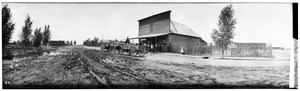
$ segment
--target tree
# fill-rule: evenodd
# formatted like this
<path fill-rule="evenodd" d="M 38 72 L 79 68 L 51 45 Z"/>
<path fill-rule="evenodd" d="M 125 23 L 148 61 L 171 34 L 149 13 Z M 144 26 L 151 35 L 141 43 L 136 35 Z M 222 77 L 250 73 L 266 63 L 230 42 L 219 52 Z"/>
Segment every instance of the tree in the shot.
<path fill-rule="evenodd" d="M 114 41 L 115 43 L 119 42 L 116 38 Z"/>
<path fill-rule="evenodd" d="M 87 45 L 86 42 L 86 40 L 84 40 L 83 45 Z"/>
<path fill-rule="evenodd" d="M 26 49 L 29 45 L 30 47 L 31 41 L 30 39 L 32 31 L 31 26 L 32 28 L 32 23 L 33 23 L 29 15 L 28 14 L 25 20 L 25 24 L 22 28 L 22 31 L 20 36 L 21 44 L 22 44 L 24 48 L 24 52 L 26 53 Z"/>
<path fill-rule="evenodd" d="M 69 41 L 67 41 L 67 45 L 70 45 Z"/>
<path fill-rule="evenodd" d="M 93 43 L 92 41 L 93 46 L 95 46 L 99 45 L 99 38 L 98 37 L 94 37 Z"/>
<path fill-rule="evenodd" d="M 17 42 L 15 41 L 14 40 L 12 44 L 17 45 Z"/>
<path fill-rule="evenodd" d="M 76 40 L 74 40 L 74 45 L 76 45 Z"/>
<path fill-rule="evenodd" d="M 91 41 L 89 37 L 86 41 L 86 43 L 89 47 L 91 45 Z"/>
<path fill-rule="evenodd" d="M 86 39 L 88 40 L 85 40 L 83 44 L 87 46 L 89 46 L 89 44 L 90 38 Z"/>
<path fill-rule="evenodd" d="M 73 45 L 73 43 L 71 39 L 70 45 Z"/>
<path fill-rule="evenodd" d="M 43 34 L 43 43 L 45 46 L 46 49 L 46 45 L 50 42 L 51 37 L 50 26 L 50 25 L 45 25 L 44 31 Z"/>
<path fill-rule="evenodd" d="M 11 19 L 12 15 L 11 11 L 7 4 L 5 4 L 2 8 L 2 48 L 5 48 L 8 44 L 11 38 L 11 36 L 13 32 L 15 24 L 16 23 L 13 23 Z"/>
<path fill-rule="evenodd" d="M 213 40 L 213 41 L 220 50 L 221 48 L 222 54 L 222 60 L 224 56 L 224 50 L 226 50 L 227 49 L 229 44 L 233 43 L 232 39 L 234 38 L 234 34 L 235 24 L 237 23 L 235 18 L 233 17 L 235 12 L 232 8 L 232 3 L 221 10 L 221 13 L 219 17 L 218 24 L 219 30 L 215 29 L 214 28 L 212 34 L 211 32 L 211 36 Z"/>
<path fill-rule="evenodd" d="M 43 38 L 43 34 L 42 33 L 41 28 L 36 28 L 34 32 L 34 36 L 33 41 L 34 39 L 33 44 L 34 47 L 39 47 L 41 44 Z"/>
<path fill-rule="evenodd" d="M 19 40 L 17 41 L 17 45 L 20 45 L 21 44 Z"/>

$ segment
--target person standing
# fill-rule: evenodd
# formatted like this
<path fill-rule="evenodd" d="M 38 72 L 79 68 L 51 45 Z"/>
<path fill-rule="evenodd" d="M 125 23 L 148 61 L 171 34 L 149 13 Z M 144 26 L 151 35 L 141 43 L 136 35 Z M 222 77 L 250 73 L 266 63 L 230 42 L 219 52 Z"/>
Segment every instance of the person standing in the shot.
<path fill-rule="evenodd" d="M 184 49 L 182 45 L 180 50 L 181 54 L 184 54 Z"/>

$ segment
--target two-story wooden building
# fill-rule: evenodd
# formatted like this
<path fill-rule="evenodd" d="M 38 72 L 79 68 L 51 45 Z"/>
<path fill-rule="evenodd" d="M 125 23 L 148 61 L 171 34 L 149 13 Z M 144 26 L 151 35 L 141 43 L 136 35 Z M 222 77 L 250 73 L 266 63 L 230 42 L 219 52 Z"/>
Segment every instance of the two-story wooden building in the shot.
<path fill-rule="evenodd" d="M 156 51 L 163 52 L 170 52 L 179 53 L 182 46 L 186 53 L 192 54 L 199 53 L 200 51 L 200 47 L 202 46 L 206 46 L 207 44 L 200 36 L 191 29 L 185 25 L 177 22 L 172 21 L 170 17 L 171 11 L 167 11 L 138 20 L 139 24 L 139 26 L 138 37 L 132 38 L 130 39 L 139 39 L 139 43 L 140 43 L 147 46 L 147 48 L 151 48 L 149 47 L 155 48 Z"/>

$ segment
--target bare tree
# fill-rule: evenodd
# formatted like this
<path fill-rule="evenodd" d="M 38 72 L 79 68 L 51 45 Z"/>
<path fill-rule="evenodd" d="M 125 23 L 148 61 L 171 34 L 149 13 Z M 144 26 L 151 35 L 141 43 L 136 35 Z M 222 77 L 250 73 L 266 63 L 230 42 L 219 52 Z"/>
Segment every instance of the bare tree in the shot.
<path fill-rule="evenodd" d="M 48 43 L 49 43 L 51 38 L 50 25 L 45 25 L 45 26 L 43 34 L 43 44 L 45 45 L 45 49 Z"/>
<path fill-rule="evenodd" d="M 5 48 L 9 42 L 11 38 L 11 36 L 13 32 L 15 24 L 13 23 L 11 19 L 12 15 L 11 11 L 7 4 L 5 4 L 2 8 L 2 48 Z"/>
<path fill-rule="evenodd" d="M 24 52 L 26 53 L 26 50 L 29 45 L 30 47 L 31 42 L 30 38 L 31 39 L 32 28 L 30 27 L 32 27 L 32 23 L 33 23 L 29 15 L 28 14 L 25 20 L 25 24 L 22 28 L 22 32 L 20 36 L 21 44 L 22 44 L 24 48 Z"/>
<path fill-rule="evenodd" d="M 234 38 L 234 34 L 235 24 L 237 23 L 235 18 L 232 16 L 234 16 L 234 12 L 235 12 L 232 8 L 232 4 L 231 4 L 227 6 L 221 10 L 221 13 L 219 17 L 218 24 L 219 30 L 213 29 L 213 31 L 211 35 L 212 39 L 213 39 L 213 41 L 220 50 L 221 48 L 222 54 L 222 60 L 224 56 L 224 50 L 226 50 L 227 49 L 229 44 L 233 43 L 232 39 Z"/>

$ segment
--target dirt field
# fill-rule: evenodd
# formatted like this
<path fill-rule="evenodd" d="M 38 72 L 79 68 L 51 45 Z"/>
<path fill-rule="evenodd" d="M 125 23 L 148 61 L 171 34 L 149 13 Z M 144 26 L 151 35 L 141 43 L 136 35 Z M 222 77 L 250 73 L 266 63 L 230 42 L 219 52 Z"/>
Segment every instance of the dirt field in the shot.
<path fill-rule="evenodd" d="M 107 53 L 99 50 L 98 48 L 81 46 L 68 46 L 64 47 L 61 47 L 48 54 L 46 53 L 41 56 L 35 56 L 3 61 L 3 88 L 288 88 L 289 80 L 289 65 L 263 66 L 252 66 L 248 67 L 240 66 L 233 66 L 211 65 L 207 64 L 203 65 L 198 65 L 195 63 L 186 62 L 184 63 L 151 59 L 151 57 L 158 55 L 156 54 L 149 54 L 144 57 L 131 57 L 123 55 Z M 212 60 L 221 60 L 219 59 L 209 59 Z M 164 56 L 170 56 L 169 54 Z M 185 58 L 187 57 L 181 56 L 179 56 Z"/>

